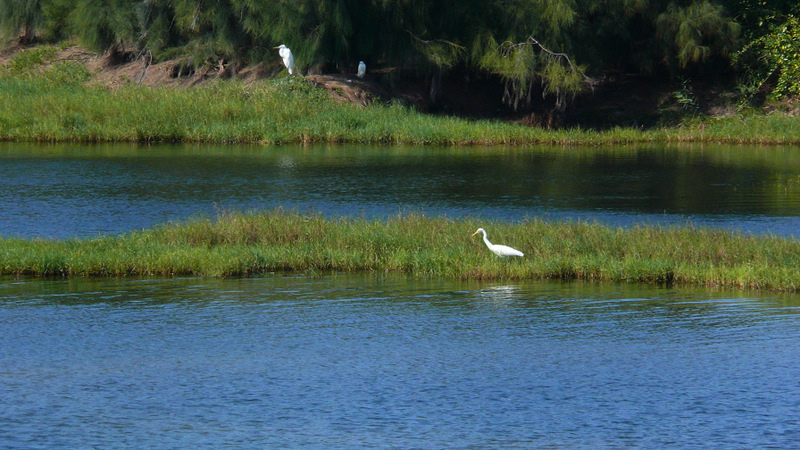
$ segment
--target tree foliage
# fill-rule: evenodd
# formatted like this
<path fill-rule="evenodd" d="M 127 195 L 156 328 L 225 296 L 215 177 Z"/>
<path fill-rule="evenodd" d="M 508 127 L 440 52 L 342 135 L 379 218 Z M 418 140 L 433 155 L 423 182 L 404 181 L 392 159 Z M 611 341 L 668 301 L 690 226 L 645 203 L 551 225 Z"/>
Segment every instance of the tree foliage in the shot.
<path fill-rule="evenodd" d="M 656 24 L 658 38 L 668 47 L 664 53 L 673 67 L 677 64 L 680 68 L 706 61 L 713 57 L 724 57 L 734 50 L 740 31 L 740 25 L 733 20 L 725 16 L 722 5 L 717 5 L 706 0 L 694 2 L 683 8 L 672 2 L 663 13 L 658 16 Z"/>
<path fill-rule="evenodd" d="M 29 40 L 35 34 L 50 40 L 74 36 L 93 50 L 125 49 L 157 59 L 181 57 L 194 66 L 223 63 L 249 64 L 278 59 L 273 47 L 283 43 L 291 48 L 301 72 L 311 69 L 353 72 L 359 60 L 365 60 L 371 68 L 386 67 L 428 78 L 432 84 L 454 71 L 494 77 L 505 83 L 505 102 L 517 108 L 531 101 L 535 92 L 554 99 L 556 105 L 585 88 L 587 78 L 611 72 L 632 72 L 658 74 L 674 77 L 732 73 L 731 55 L 745 47 L 756 54 L 752 59 L 786 76 L 779 92 L 797 94 L 790 81 L 795 76 L 792 49 L 798 48 L 794 40 L 798 5 L 794 0 L 325 0 L 0 0 L 0 33 Z"/>
<path fill-rule="evenodd" d="M 68 15 L 68 28 L 73 35 L 78 36 L 83 43 L 92 50 L 102 51 L 122 47 L 136 41 L 138 33 L 136 15 L 137 7 L 141 2 L 133 0 L 53 0 L 56 4 L 60 3 L 65 7 L 71 4 L 71 9 Z"/>
<path fill-rule="evenodd" d="M 785 95 L 800 96 L 800 18 L 789 16 L 786 22 L 774 28 L 772 32 L 761 39 L 758 43 L 763 45 L 763 56 L 768 67 L 778 72 L 777 86 L 772 94 L 779 95 Z"/>
<path fill-rule="evenodd" d="M 0 0 L 0 34 L 6 34 L 17 35 L 22 42 L 28 42 L 33 40 L 36 30 L 42 26 L 45 18 L 42 9 L 41 0 Z"/>
<path fill-rule="evenodd" d="M 771 27 L 770 32 L 755 39 L 736 55 L 737 60 L 741 60 L 748 69 L 753 84 L 750 86 L 752 93 L 761 88 L 770 79 L 775 79 L 775 86 L 770 93 L 773 98 L 787 96 L 800 97 L 800 19 L 790 14 L 784 22 Z"/>

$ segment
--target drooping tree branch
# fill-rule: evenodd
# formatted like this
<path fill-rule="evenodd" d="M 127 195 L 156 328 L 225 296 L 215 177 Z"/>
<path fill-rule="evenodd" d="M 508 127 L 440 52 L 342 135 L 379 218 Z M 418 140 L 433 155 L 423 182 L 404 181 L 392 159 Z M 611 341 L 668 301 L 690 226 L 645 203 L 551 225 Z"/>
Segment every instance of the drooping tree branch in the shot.
<path fill-rule="evenodd" d="M 568 54 L 561 52 L 556 52 L 549 49 L 533 36 L 529 36 L 526 41 L 516 43 L 509 41 L 503 42 L 498 49 L 503 59 L 513 61 L 508 65 L 508 69 L 501 75 L 507 80 L 503 101 L 517 109 L 521 100 L 525 99 L 529 104 L 534 81 L 539 80 L 544 88 L 542 95 L 551 94 L 555 96 L 556 109 L 561 110 L 565 107 L 567 95 L 573 96 L 586 85 L 592 87 L 593 81 L 581 69 L 573 63 Z M 543 61 L 532 52 L 532 48 L 537 49 L 546 56 Z"/>
<path fill-rule="evenodd" d="M 430 63 L 433 68 L 430 78 L 429 100 L 436 105 L 442 97 L 442 74 L 463 59 L 466 48 L 460 45 L 450 41 L 441 39 L 427 40 L 420 38 L 410 31 L 406 30 L 411 37 L 412 41 L 428 63 Z"/>

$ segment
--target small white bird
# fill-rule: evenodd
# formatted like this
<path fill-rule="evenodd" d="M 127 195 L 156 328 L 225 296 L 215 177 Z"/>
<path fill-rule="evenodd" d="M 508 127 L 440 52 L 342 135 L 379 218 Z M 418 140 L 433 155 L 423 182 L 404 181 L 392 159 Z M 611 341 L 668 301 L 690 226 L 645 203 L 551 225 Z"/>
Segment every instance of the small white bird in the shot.
<path fill-rule="evenodd" d="M 488 248 L 493 252 L 501 257 L 516 256 L 521 257 L 525 255 L 521 252 L 515 249 L 505 245 L 493 244 L 488 240 L 486 231 L 482 228 L 480 228 L 471 236 L 473 236 L 479 233 L 483 233 L 483 239 Z"/>
<path fill-rule="evenodd" d="M 295 68 L 294 58 L 290 49 L 283 44 L 279 46 L 274 48 L 279 50 L 279 54 L 282 59 L 284 64 L 288 70 L 288 72 L 291 76 L 294 72 Z"/>
<path fill-rule="evenodd" d="M 363 78 L 366 72 L 366 66 L 364 62 L 362 61 L 360 61 L 358 67 L 357 75 L 359 78 Z"/>

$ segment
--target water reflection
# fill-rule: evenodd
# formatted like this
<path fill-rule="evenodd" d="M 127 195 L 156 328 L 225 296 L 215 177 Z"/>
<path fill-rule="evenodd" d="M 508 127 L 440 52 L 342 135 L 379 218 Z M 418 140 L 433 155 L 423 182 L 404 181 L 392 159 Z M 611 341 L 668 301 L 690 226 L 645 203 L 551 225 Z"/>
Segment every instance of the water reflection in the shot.
<path fill-rule="evenodd" d="M 361 215 L 383 217 L 407 210 L 452 216 L 468 215 L 513 220 L 534 216 L 552 219 L 589 219 L 620 225 L 635 223 L 692 223 L 787 235 L 796 234 L 800 223 L 800 151 L 799 147 L 657 146 L 602 148 L 461 148 L 341 146 L 222 147 L 218 146 L 54 145 L 4 143 L 0 145 L 0 235 L 66 237 L 124 232 L 197 215 L 212 215 L 221 209 L 267 209 L 280 206 L 303 211 L 313 210 L 332 215 Z"/>
<path fill-rule="evenodd" d="M 315 446 L 321 442 L 330 447 L 539 447 L 543 446 L 690 447 L 700 442 L 716 447 L 791 447 L 798 439 L 800 351 L 797 347 L 800 297 L 693 289 L 666 289 L 634 285 L 535 282 L 505 283 L 413 279 L 367 275 L 332 275 L 315 278 L 277 276 L 229 280 L 179 279 L 99 280 L 4 280 L 0 285 L 0 399 L 0 441 L 11 447 L 71 447 L 78 446 L 175 447 L 184 445 L 283 447 Z"/>

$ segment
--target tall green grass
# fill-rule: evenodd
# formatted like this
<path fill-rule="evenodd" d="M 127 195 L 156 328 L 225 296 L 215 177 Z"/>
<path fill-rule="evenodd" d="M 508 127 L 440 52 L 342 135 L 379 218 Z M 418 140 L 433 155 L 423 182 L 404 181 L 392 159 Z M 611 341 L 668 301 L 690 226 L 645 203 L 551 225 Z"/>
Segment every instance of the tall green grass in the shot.
<path fill-rule="evenodd" d="M 697 121 L 673 128 L 645 130 L 619 128 L 601 132 L 578 129 L 549 130 L 495 121 L 475 121 L 451 117 L 425 115 L 403 105 L 376 103 L 366 107 L 337 103 L 324 90 L 299 77 L 281 77 L 254 84 L 232 81 L 219 81 L 192 88 L 148 87 L 132 84 L 114 90 L 86 83 L 91 77 L 84 66 L 76 61 L 51 64 L 57 49 L 42 47 L 20 53 L 0 69 L 0 105 L 14 105 L 0 109 L 0 139 L 34 141 L 103 141 L 253 143 L 271 144 L 310 142 L 350 143 L 357 142 L 453 145 L 538 144 L 603 144 L 645 142 L 687 141 L 750 143 L 800 143 L 800 118 L 783 115 L 756 115 Z"/>
<path fill-rule="evenodd" d="M 367 271 L 411 274 L 415 276 L 475 279 L 546 279 L 618 281 L 714 286 L 789 291 L 797 291 L 800 278 L 800 241 L 769 236 L 754 236 L 713 229 L 640 227 L 624 229 L 583 222 L 546 222 L 534 219 L 518 223 L 485 222 L 472 219 L 457 220 L 413 214 L 396 216 L 384 221 L 355 218 L 328 219 L 318 215 L 306 215 L 280 210 L 256 213 L 226 213 L 215 219 L 201 218 L 123 235 L 76 240 L 38 240 L 0 239 L 0 274 L 67 277 L 94 276 L 138 276 L 142 275 L 228 277 L 253 275 L 276 271 Z M 488 251 L 479 236 L 470 236 L 480 225 L 488 230 L 490 240 L 515 247 L 526 254 L 523 258 L 501 258 Z"/>

